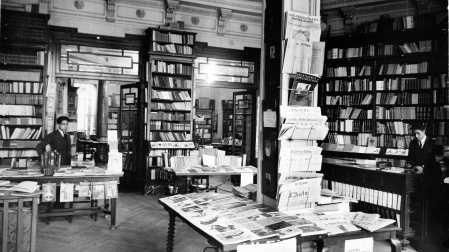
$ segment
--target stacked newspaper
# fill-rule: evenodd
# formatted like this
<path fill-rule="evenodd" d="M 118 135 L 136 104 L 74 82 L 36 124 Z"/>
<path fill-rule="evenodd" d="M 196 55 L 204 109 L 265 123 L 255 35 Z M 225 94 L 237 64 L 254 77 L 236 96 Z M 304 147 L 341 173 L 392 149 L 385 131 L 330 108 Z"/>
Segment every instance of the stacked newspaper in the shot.
<path fill-rule="evenodd" d="M 237 196 L 239 196 L 253 200 L 256 200 L 257 194 L 257 185 L 253 184 L 249 184 L 242 187 L 233 187 L 232 189 L 232 193 Z"/>

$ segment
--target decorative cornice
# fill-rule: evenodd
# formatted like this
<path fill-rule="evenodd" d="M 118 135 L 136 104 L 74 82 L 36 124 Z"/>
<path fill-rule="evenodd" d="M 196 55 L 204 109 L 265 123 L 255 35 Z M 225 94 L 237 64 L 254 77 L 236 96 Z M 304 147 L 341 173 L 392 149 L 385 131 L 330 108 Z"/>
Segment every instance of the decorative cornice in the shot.
<path fill-rule="evenodd" d="M 259 5 L 261 6 L 247 4 L 247 3 L 244 2 L 246 1 L 232 2 L 224 0 L 202 0 L 202 1 L 211 3 L 210 5 L 216 4 L 221 5 L 225 5 L 238 8 L 249 9 L 256 10 L 260 11 L 261 14 L 263 10 L 262 8 L 262 4 Z"/>
<path fill-rule="evenodd" d="M 358 8 L 357 9 L 357 14 L 371 13 L 376 12 L 382 12 L 386 10 L 402 10 L 405 8 L 407 8 L 414 7 L 412 3 L 410 2 L 400 2 L 402 3 L 388 4 L 380 5 L 367 7 L 363 8 L 364 7 Z"/>
<path fill-rule="evenodd" d="M 74 3 L 75 8 L 80 10 L 84 8 L 85 4 L 84 5 L 84 1 L 80 0 L 75 0 Z"/>
<path fill-rule="evenodd" d="M 218 11 L 218 24 L 217 29 L 218 27 L 217 34 L 218 36 L 222 36 L 224 35 L 224 31 L 225 23 L 226 19 L 230 17 L 232 14 L 232 10 L 223 8 L 220 8 Z"/>
<path fill-rule="evenodd" d="M 179 11 L 186 12 L 184 13 L 200 14 L 204 16 L 212 16 L 216 17 L 217 15 L 217 11 L 215 10 L 207 9 L 193 8 L 195 7 L 181 5 Z"/>
<path fill-rule="evenodd" d="M 149 6 L 156 7 L 165 8 L 165 4 L 166 3 L 157 1 L 139 0 L 117 0 L 117 2 L 124 3 L 124 4 L 137 5 Z"/>
<path fill-rule="evenodd" d="M 146 13 L 145 14 L 145 10 L 139 9 L 137 10 L 136 11 L 136 16 L 139 18 L 143 18 L 144 17 Z"/>
<path fill-rule="evenodd" d="M 175 11 L 179 9 L 179 1 L 177 0 L 166 0 L 166 24 L 168 24 L 172 22 L 173 21 L 174 11 Z"/>
<path fill-rule="evenodd" d="M 248 22 L 257 23 L 261 23 L 262 21 L 262 17 L 258 17 L 254 16 L 244 15 L 233 13 L 231 17 L 227 18 L 229 19 L 241 21 Z"/>
<path fill-rule="evenodd" d="M 111 22 L 115 22 L 115 17 L 116 7 L 115 0 L 105 0 L 107 1 L 106 12 L 107 10 L 106 17 L 106 21 Z"/>

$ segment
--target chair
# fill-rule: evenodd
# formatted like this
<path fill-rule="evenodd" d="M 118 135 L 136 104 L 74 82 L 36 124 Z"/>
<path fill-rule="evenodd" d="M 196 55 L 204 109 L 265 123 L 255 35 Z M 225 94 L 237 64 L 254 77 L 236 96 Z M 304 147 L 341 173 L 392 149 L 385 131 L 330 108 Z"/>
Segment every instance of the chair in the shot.
<path fill-rule="evenodd" d="M 204 191 L 209 192 L 210 190 L 214 190 L 216 193 L 219 187 L 211 185 L 209 183 L 209 176 L 193 176 L 190 181 L 189 186 L 190 193 L 191 192 L 196 192 L 198 193 Z"/>

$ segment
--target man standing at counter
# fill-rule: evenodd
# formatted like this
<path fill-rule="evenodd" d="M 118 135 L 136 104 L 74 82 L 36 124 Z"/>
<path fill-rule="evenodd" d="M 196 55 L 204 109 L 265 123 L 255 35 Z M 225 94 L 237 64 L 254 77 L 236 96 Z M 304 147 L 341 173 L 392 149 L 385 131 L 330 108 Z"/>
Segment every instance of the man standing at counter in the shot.
<path fill-rule="evenodd" d="M 70 138 L 67 132 L 68 126 L 69 118 L 65 116 L 61 116 L 57 118 L 57 130 L 49 134 L 37 145 L 36 149 L 40 157 L 44 152 L 55 150 L 60 154 L 61 158 L 61 165 L 71 165 L 71 151 Z"/>
<path fill-rule="evenodd" d="M 412 126 L 412 131 L 415 138 L 410 142 L 409 147 L 409 151 L 408 156 L 406 160 L 406 164 L 411 167 L 414 173 L 424 173 L 425 177 L 437 178 L 441 177 L 441 170 L 436 161 L 435 155 L 435 151 L 436 144 L 435 140 L 431 138 L 426 136 L 426 126 L 421 124 L 417 124 Z"/>

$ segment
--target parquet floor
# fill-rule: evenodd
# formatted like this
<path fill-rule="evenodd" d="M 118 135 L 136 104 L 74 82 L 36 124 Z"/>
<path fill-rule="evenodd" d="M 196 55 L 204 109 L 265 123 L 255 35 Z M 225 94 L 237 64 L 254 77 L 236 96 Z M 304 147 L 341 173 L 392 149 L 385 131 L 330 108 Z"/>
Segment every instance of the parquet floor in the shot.
<path fill-rule="evenodd" d="M 119 194 L 117 219 L 116 224 L 117 229 L 110 231 L 110 218 L 104 218 L 104 215 L 99 216 L 96 222 L 88 216 L 74 216 L 71 224 L 64 217 L 52 218 L 49 225 L 48 225 L 40 218 L 37 229 L 37 252 L 140 252 L 144 251 L 153 252 L 160 252 L 165 251 L 167 233 L 168 229 L 168 214 L 157 201 L 159 196 L 145 196 L 139 193 L 124 193 L 120 192 Z M 204 238 L 186 224 L 177 219 L 175 234 L 175 242 L 174 251 L 179 252 L 201 252 L 204 248 L 209 246 Z M 374 249 L 375 252 L 383 252 L 390 251 L 389 245 L 385 242 L 375 242 Z M 409 248 L 403 252 L 415 252 L 415 250 Z M 210 252 L 214 250 L 206 250 Z"/>

